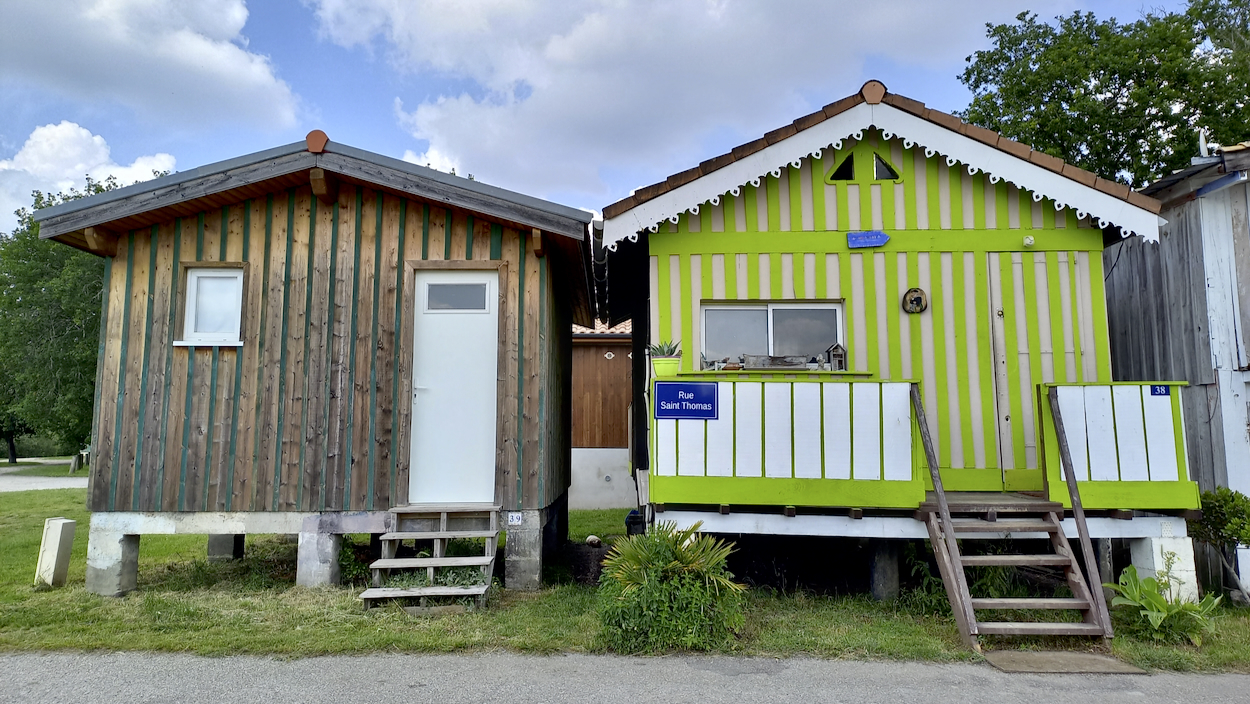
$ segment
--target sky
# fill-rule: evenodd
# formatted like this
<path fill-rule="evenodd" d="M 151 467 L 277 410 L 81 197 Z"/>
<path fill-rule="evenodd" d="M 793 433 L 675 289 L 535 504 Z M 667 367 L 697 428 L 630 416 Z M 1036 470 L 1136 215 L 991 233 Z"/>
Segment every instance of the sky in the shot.
<path fill-rule="evenodd" d="M 947 112 L 964 108 L 971 96 L 957 78 L 973 51 L 989 48 L 985 24 L 1009 22 L 1022 10 L 1049 18 L 1079 10 L 1132 22 L 1149 10 L 1179 9 L 1177 0 L 654 0 L 0 0 L 0 233 L 16 227 L 15 209 L 31 205 L 31 191 L 59 192 L 113 174 L 124 184 L 152 177 L 152 172 L 184 170 L 303 139 L 312 129 L 323 129 L 332 140 L 596 212 L 638 188 L 695 165 L 858 90 L 867 79 L 879 79 L 891 90 Z"/>

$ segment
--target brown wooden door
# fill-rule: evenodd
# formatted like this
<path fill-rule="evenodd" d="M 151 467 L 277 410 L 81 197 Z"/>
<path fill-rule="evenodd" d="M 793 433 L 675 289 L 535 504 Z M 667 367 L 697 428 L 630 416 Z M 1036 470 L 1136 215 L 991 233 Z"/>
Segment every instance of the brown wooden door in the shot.
<path fill-rule="evenodd" d="M 584 342 L 579 340 L 574 342 L 573 357 L 573 397 L 572 446 L 578 448 L 628 448 L 628 410 L 631 399 L 631 347 L 627 340 L 608 343 L 594 341 Z"/>

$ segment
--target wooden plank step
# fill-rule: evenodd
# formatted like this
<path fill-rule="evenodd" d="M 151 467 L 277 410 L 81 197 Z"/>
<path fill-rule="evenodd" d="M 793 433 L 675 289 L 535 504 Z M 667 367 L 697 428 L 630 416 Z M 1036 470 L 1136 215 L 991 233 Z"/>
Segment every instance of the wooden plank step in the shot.
<path fill-rule="evenodd" d="M 439 596 L 450 596 L 454 597 L 471 596 L 479 596 L 485 593 L 489 587 L 489 583 L 469 586 L 441 586 L 394 588 L 370 588 L 361 593 L 361 599 L 365 600 L 395 598 L 409 598 Z"/>
<path fill-rule="evenodd" d="M 1095 624 L 1085 623 L 1012 622 L 978 622 L 977 627 L 979 635 L 1067 635 L 1100 636 L 1104 635 L 1103 628 Z"/>
<path fill-rule="evenodd" d="M 391 507 L 390 512 L 396 514 L 424 514 L 498 512 L 502 507 L 491 503 L 448 503 L 444 504 L 434 503 L 425 503 Z"/>
<path fill-rule="evenodd" d="M 442 567 L 465 567 L 490 565 L 494 560 L 494 556 L 474 556 L 470 557 L 437 557 L 415 558 L 400 558 L 380 559 L 375 561 L 370 565 L 370 569 L 392 569 Z"/>
<path fill-rule="evenodd" d="M 421 540 L 444 539 L 464 539 L 493 538 L 497 537 L 499 531 L 483 530 L 475 530 L 453 531 L 416 531 L 383 533 L 380 540 Z"/>
<path fill-rule="evenodd" d="M 971 602 L 974 609 L 993 609 L 1004 610 L 1027 609 L 1062 609 L 1085 610 L 1090 607 L 1089 601 L 1081 598 L 986 598 L 972 597 Z"/>
<path fill-rule="evenodd" d="M 1022 533 L 1029 532 L 1052 533 L 1059 531 L 1059 527 L 1049 521 L 1039 520 L 1003 520 L 990 522 L 977 519 L 952 519 L 952 527 L 956 533 Z"/>
<path fill-rule="evenodd" d="M 960 560 L 965 567 L 974 566 L 1067 566 L 1071 564 L 1070 558 L 1063 556 L 1051 554 L 999 554 L 995 555 L 961 555 Z"/>

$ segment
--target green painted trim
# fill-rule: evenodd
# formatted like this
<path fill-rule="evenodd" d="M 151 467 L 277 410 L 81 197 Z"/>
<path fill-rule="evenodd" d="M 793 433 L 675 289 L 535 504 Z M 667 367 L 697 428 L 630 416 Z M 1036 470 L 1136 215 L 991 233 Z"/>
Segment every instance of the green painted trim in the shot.
<path fill-rule="evenodd" d="M 965 230 L 963 212 L 963 184 L 962 177 L 963 171 L 961 162 L 948 167 L 948 176 L 951 222 L 951 230 Z"/>
<path fill-rule="evenodd" d="M 723 253 L 724 263 L 725 300 L 737 300 L 737 281 L 736 258 L 737 254 L 732 252 Z"/>
<path fill-rule="evenodd" d="M 227 482 L 229 489 L 226 495 L 225 510 L 230 512 L 233 508 L 233 495 L 234 475 L 237 457 L 238 419 L 239 402 L 241 397 L 242 370 L 243 352 L 241 348 L 235 350 L 234 392 L 232 398 L 231 430 L 229 444 L 229 465 L 227 471 Z M 243 227 L 242 260 L 248 261 L 250 250 L 250 220 L 251 200 L 246 200 L 243 205 Z"/>
<path fill-rule="evenodd" d="M 1201 508 L 1200 491 L 1197 484 L 1191 481 L 1165 482 L 1105 482 L 1088 481 L 1080 483 L 1079 489 L 1083 508 L 1090 509 L 1134 508 L 1143 510 L 1158 509 L 1180 510 Z M 1064 502 L 1066 507 L 1071 500 Z"/>
<path fill-rule="evenodd" d="M 340 207 L 337 200 L 332 205 L 331 237 L 329 246 L 330 256 L 328 277 L 329 283 L 326 331 L 327 341 L 325 345 L 325 379 L 323 389 L 324 408 L 322 421 L 321 450 L 323 473 L 319 488 L 320 500 L 320 509 L 324 511 L 328 508 L 328 501 L 333 497 L 327 497 L 329 473 L 328 448 L 330 429 L 330 400 L 332 374 L 334 355 L 333 333 L 336 319 L 337 259 L 339 241 L 339 221 Z M 428 205 L 424 208 L 427 216 L 426 226 L 424 234 L 428 234 Z M 423 252 L 426 241 L 423 236 Z"/>
<path fill-rule="evenodd" d="M 767 208 L 767 223 L 769 232 L 781 232 L 780 219 L 781 206 L 780 199 L 780 177 L 775 177 L 770 174 L 762 180 L 761 187 L 765 188 Z"/>
<path fill-rule="evenodd" d="M 958 395 L 961 419 L 963 461 L 965 467 L 975 467 L 975 445 L 970 413 L 973 403 L 970 393 L 970 386 L 967 382 L 968 372 L 966 350 L 977 341 L 967 339 L 967 317 L 965 295 L 965 269 L 963 252 L 953 252 L 952 257 L 952 281 L 953 289 L 950 293 L 954 304 L 954 333 L 956 356 L 959 364 L 958 371 L 960 382 L 958 386 Z"/>
<path fill-rule="evenodd" d="M 895 204 L 895 181 L 881 181 L 874 184 L 880 186 L 881 197 L 882 221 L 883 229 L 899 229 L 896 221 Z"/>
<path fill-rule="evenodd" d="M 1013 261 L 1010 252 L 1004 252 L 999 258 L 1001 276 L 1000 285 L 1002 296 L 1005 346 L 1008 380 L 1019 380 L 1019 352 L 1016 325 L 1018 318 L 1015 310 Z M 1009 382 L 1008 395 L 1011 416 L 1013 420 L 1011 424 L 1013 441 L 1013 468 L 1027 468 L 1023 424 L 1016 421 L 1022 417 L 1023 402 L 1018 383 Z"/>
<path fill-rule="evenodd" d="M 1069 303 L 1071 308 L 1076 366 L 1076 379 L 1070 381 L 1091 382 L 1092 380 L 1085 379 L 1082 345 L 1080 331 L 1081 314 L 1078 295 L 1078 281 L 1076 265 L 1076 252 L 1068 251 L 1069 283 Z"/>
<path fill-rule="evenodd" d="M 986 175 L 983 171 L 972 176 L 973 208 L 974 224 L 974 228 L 979 231 L 986 229 L 985 205 L 985 183 Z"/>
<path fill-rule="evenodd" d="M 989 252 L 1020 252 L 1022 234 L 1017 230 L 997 228 L 984 230 L 885 230 L 891 241 L 872 250 L 876 252 L 933 252 L 956 251 Z M 770 253 L 779 249 L 776 233 L 749 232 L 745 233 L 692 233 L 674 232 L 651 236 L 649 249 L 651 255 L 700 253 L 705 254 L 731 252 L 751 254 Z M 1077 231 L 1056 230 L 1046 232 L 1029 251 L 1035 252 L 1078 250 L 1101 256 L 1101 236 L 1099 231 L 1083 228 Z M 784 233 L 784 252 L 862 252 L 866 250 L 847 248 L 843 232 L 821 230 Z"/>
<path fill-rule="evenodd" d="M 117 439 L 121 437 L 124 418 L 124 405 L 125 401 L 129 338 L 131 326 L 130 315 L 132 292 L 134 253 L 134 232 L 130 231 L 128 237 L 125 288 L 122 317 L 123 322 L 120 346 L 117 397 L 115 411 L 112 469 L 110 479 L 108 510 L 112 511 L 116 510 L 116 497 L 119 474 L 122 470 L 120 466 L 120 444 Z"/>
<path fill-rule="evenodd" d="M 149 251 L 149 272 L 145 321 L 145 333 L 147 337 L 142 356 L 140 396 L 136 434 L 136 446 L 134 477 L 132 491 L 131 510 L 136 511 L 142 510 L 140 503 L 140 489 L 143 484 L 143 470 L 142 461 L 147 408 L 150 353 L 154 341 L 152 337 L 152 323 L 154 319 L 154 299 L 158 236 L 159 226 L 153 225 L 150 230 Z"/>
<path fill-rule="evenodd" d="M 915 509 L 925 500 L 924 485 L 919 481 L 849 480 L 790 478 L 741 477 L 657 476 L 653 472 L 649 478 L 651 501 L 655 503 L 682 504 L 790 505 L 800 506 Z"/>
<path fill-rule="evenodd" d="M 678 273 L 680 290 L 682 340 L 683 353 L 680 359 L 681 369 L 685 371 L 695 371 L 701 366 L 695 363 L 700 358 L 701 350 L 695 349 L 693 344 L 694 338 L 693 331 L 695 322 L 691 319 L 692 291 L 692 282 L 690 272 L 690 255 L 683 255 L 679 261 L 679 269 Z"/>
<path fill-rule="evenodd" d="M 309 373 L 311 347 L 310 342 L 312 304 L 315 272 L 316 234 L 318 198 L 314 197 L 310 199 L 309 222 L 309 238 L 306 277 L 306 294 L 304 310 L 304 316 L 303 382 L 299 445 L 300 447 L 298 465 L 300 469 L 297 485 L 296 507 L 300 510 L 308 510 L 304 502 L 304 485 L 303 476 L 306 470 L 306 452 L 308 444 L 308 408 L 310 404 L 310 387 L 313 382 Z"/>
<path fill-rule="evenodd" d="M 1030 392 L 1027 397 L 1022 395 L 1022 404 L 1028 403 L 1031 407 L 1036 407 L 1038 400 L 1035 393 L 1038 384 L 1042 383 L 1043 379 L 1040 343 L 1040 317 L 1038 311 L 1035 264 L 1032 252 L 1025 251 L 1022 255 L 1022 276 L 1025 305 L 1025 327 L 1029 348 L 1029 370 L 1031 383 L 1029 387 Z M 1041 438 L 1036 429 L 1037 423 L 1035 412 L 1034 430 L 1036 451 L 1038 455 L 1036 467 L 1028 467 L 1027 464 L 1017 467 L 1021 469 L 1041 467 Z M 1053 332 L 1052 334 L 1052 365 L 1053 363 Z"/>
<path fill-rule="evenodd" d="M 887 370 L 880 369 L 879 332 L 877 328 L 877 315 L 875 259 L 876 252 L 866 250 L 863 255 L 862 262 L 864 296 L 865 324 L 866 328 L 864 333 L 866 337 L 868 358 L 866 367 L 879 376 Z"/>
<path fill-rule="evenodd" d="M 474 219 L 472 215 L 467 215 L 466 234 L 466 252 L 465 259 L 470 261 L 473 257 L 474 233 Z"/>
<path fill-rule="evenodd" d="M 343 509 L 352 508 L 353 454 L 353 439 L 355 420 L 355 368 L 360 282 L 360 254 L 362 246 L 363 187 L 358 186 L 356 192 L 353 275 L 352 280 L 352 304 L 350 320 L 350 335 L 348 360 L 347 407 L 347 422 L 345 432 L 345 468 Z"/>
<path fill-rule="evenodd" d="M 515 509 L 521 509 L 524 503 L 523 488 L 523 477 L 525 473 L 524 458 L 524 403 L 525 393 L 524 370 L 525 363 L 524 338 L 525 319 L 524 310 L 527 249 L 526 244 L 527 237 L 523 232 L 519 238 L 518 271 L 517 275 L 518 283 L 518 306 L 522 308 L 517 313 L 517 331 L 518 348 L 517 363 L 518 368 L 517 381 L 517 429 L 515 441 L 517 461 L 516 478 Z"/>
<path fill-rule="evenodd" d="M 844 302 L 843 306 L 847 359 L 846 366 L 847 370 L 859 370 L 861 362 L 857 357 L 856 350 L 856 343 L 857 337 L 866 333 L 856 329 L 853 311 L 856 303 L 851 280 L 851 253 L 840 253 L 838 257 L 840 294 Z M 863 370 L 867 371 L 871 369 L 871 365 L 865 364 Z M 840 208 L 839 217 L 842 217 Z"/>
<path fill-rule="evenodd" d="M 660 341 L 671 341 L 671 278 L 669 255 L 665 255 L 657 257 L 657 275 L 658 279 L 657 294 L 657 308 L 658 314 L 657 326 L 659 333 Z M 521 250 L 524 255 L 524 236 L 522 236 Z"/>
<path fill-rule="evenodd" d="M 281 313 L 281 338 L 279 356 L 279 369 L 281 380 L 277 387 L 278 399 L 278 411 L 275 443 L 272 503 L 273 510 L 282 510 L 280 503 L 280 494 L 282 467 L 285 458 L 283 444 L 285 432 L 287 355 L 289 334 L 289 313 L 294 228 L 295 198 L 295 188 L 290 188 L 287 195 L 287 217 L 282 304 Z"/>
<path fill-rule="evenodd" d="M 1033 229 L 1033 219 L 1032 206 L 1033 202 L 1029 191 L 1022 189 L 1017 189 L 1017 195 L 1019 202 L 1019 209 L 1020 229 L 1027 231 Z"/>
<path fill-rule="evenodd" d="M 376 427 L 377 397 L 377 352 L 380 339 L 379 330 L 379 306 L 381 287 L 381 278 L 379 274 L 381 270 L 383 230 L 383 212 L 384 200 L 382 190 L 377 190 L 376 195 L 376 213 L 373 273 L 372 322 L 370 353 L 370 397 L 367 463 L 367 487 L 366 510 L 373 510 L 376 480 L 376 448 L 377 444 Z"/>
<path fill-rule="evenodd" d="M 184 407 L 183 430 L 181 442 L 181 459 L 177 503 L 179 512 L 188 510 L 186 503 L 186 488 L 187 468 L 193 399 L 194 395 L 192 389 L 194 381 L 195 357 L 196 348 L 187 348 L 188 358 Z"/>
<path fill-rule="evenodd" d="M 1003 473 L 995 468 L 953 468 L 942 466 L 940 471 L 945 491 L 971 491 L 1002 492 L 1004 486 Z M 932 480 L 925 472 L 924 483 L 926 490 L 933 491 Z"/>
<path fill-rule="evenodd" d="M 1060 296 L 1059 271 L 1058 257 L 1056 252 L 1046 252 L 1046 260 L 1048 307 L 1050 321 L 1053 377 L 1056 383 L 1064 383 L 1068 382 L 1066 366 L 1067 362 L 1065 341 L 1066 331 L 1064 327 L 1062 314 L 1063 310 Z M 1077 332 L 1072 330 L 1073 335 Z"/>
<path fill-rule="evenodd" d="M 914 231 L 918 229 L 918 217 L 916 203 L 917 196 L 915 178 L 915 157 L 916 147 L 909 149 L 904 149 L 901 163 L 897 165 L 899 174 L 904 186 L 904 201 L 905 215 L 904 226 L 906 230 Z"/>
<path fill-rule="evenodd" d="M 255 394 L 254 436 L 252 466 L 253 481 L 252 485 L 251 510 L 262 510 L 257 501 L 261 498 L 258 493 L 261 468 L 259 458 L 263 412 L 265 360 L 264 352 L 266 333 L 268 322 L 268 290 L 270 274 L 270 257 L 272 238 L 272 216 L 273 194 L 268 194 L 266 198 L 265 220 L 264 227 L 263 270 L 260 288 L 261 308 L 257 345 L 257 390 Z"/>
<path fill-rule="evenodd" d="M 815 252 L 815 268 L 814 273 L 816 278 L 815 283 L 815 293 L 817 299 L 824 299 L 828 297 L 827 284 L 827 257 L 825 252 Z M 845 310 L 842 314 L 845 315 Z"/>
<path fill-rule="evenodd" d="M 1045 230 L 1054 230 L 1056 227 L 1056 212 L 1054 208 L 1054 200 L 1044 196 L 1041 202 L 1042 218 L 1042 228 Z"/>
<path fill-rule="evenodd" d="M 746 216 L 746 233 L 754 233 L 758 232 L 758 204 L 757 187 L 749 184 L 742 187 L 742 192 L 744 199 L 744 208 Z M 667 238 L 662 238 L 661 241 L 667 241 Z M 650 241 L 655 244 L 655 238 Z M 761 188 L 765 184 L 761 182 Z"/>
<path fill-rule="evenodd" d="M 1183 419 L 1183 406 L 1180 391 L 1178 387 L 1175 393 L 1170 392 L 1173 418 L 1173 425 L 1178 471 L 1178 480 L 1185 481 L 1189 480 L 1188 464 L 1186 448 L 1186 437 Z"/>
<path fill-rule="evenodd" d="M 546 257 L 538 259 L 539 279 L 539 331 L 538 340 L 539 368 L 542 378 L 538 390 L 538 405 L 539 431 L 537 440 L 538 464 L 539 464 L 537 493 L 535 505 L 541 505 L 544 499 L 545 479 L 549 470 L 546 440 L 546 430 L 553 421 L 547 417 L 547 386 L 552 375 L 548 345 L 549 333 L 548 307 L 551 300 L 548 290 L 548 259 Z"/>
<path fill-rule="evenodd" d="M 159 444 L 162 449 L 160 454 L 158 476 L 154 493 L 154 504 L 151 510 L 158 511 L 163 510 L 163 501 L 166 453 L 163 451 L 166 446 L 169 425 L 172 415 L 169 411 L 173 357 L 176 349 L 170 344 L 167 348 L 164 373 L 165 387 L 163 392 L 161 429 L 159 436 Z M 169 340 L 178 338 L 178 331 L 174 330 L 177 315 L 179 292 L 182 287 L 180 254 L 181 248 L 181 218 L 175 218 L 174 225 L 173 256 L 172 269 L 173 273 L 171 299 L 168 317 Z"/>
<path fill-rule="evenodd" d="M 946 328 L 942 279 L 941 253 L 932 253 L 929 257 L 930 279 L 930 311 L 932 318 L 935 377 L 933 389 L 936 407 L 939 442 L 939 466 L 951 467 L 950 447 L 955 429 L 951 428 L 949 422 L 950 406 L 946 356 L 945 334 Z"/>
<path fill-rule="evenodd" d="M 1014 232 L 1010 226 L 1010 219 L 1009 212 L 1007 182 L 1001 180 L 997 185 L 993 183 L 996 215 L 996 230 L 1005 231 L 1009 233 Z M 1015 249 L 1018 244 L 1016 245 L 1006 249 Z M 1017 242 L 1019 238 L 1017 234 Z"/>
<path fill-rule="evenodd" d="M 212 464 L 215 420 L 219 359 L 217 347 L 213 347 L 211 356 L 209 406 L 206 436 L 206 452 L 202 482 L 202 490 L 199 503 L 196 508 L 200 510 L 209 510 L 213 507 L 208 505 L 208 490 L 213 468 Z"/>
<path fill-rule="evenodd" d="M 444 260 L 451 260 L 451 243 L 453 235 L 454 217 L 451 209 L 444 209 Z"/>
<path fill-rule="evenodd" d="M 747 255 L 747 300 L 763 298 L 759 294 L 760 289 L 759 276 L 760 270 L 759 253 L 751 253 Z M 666 255 L 661 255 L 661 260 L 665 259 Z M 661 316 L 663 316 L 663 309 L 661 309 Z M 661 299 L 663 299 L 663 294 L 661 291 Z"/>
<path fill-rule="evenodd" d="M 701 231 L 704 232 L 709 233 L 713 231 L 712 224 L 712 207 L 710 201 L 706 201 L 701 205 L 699 214 Z"/>
<path fill-rule="evenodd" d="M 400 380 L 402 337 L 404 322 L 402 313 L 404 297 L 404 265 L 403 261 L 406 239 L 407 201 L 401 198 L 397 249 L 398 265 L 396 270 L 395 287 L 394 330 L 392 372 L 392 399 L 390 464 L 388 468 L 390 480 L 390 496 L 392 505 L 396 504 L 397 488 L 398 446 L 401 430 L 398 421 L 400 404 L 410 402 L 400 398 Z M 494 230 L 496 226 L 492 225 L 492 236 L 491 247 L 492 259 L 495 259 L 494 238 Z"/>
<path fill-rule="evenodd" d="M 1112 380 L 1108 325 L 1105 294 L 1103 267 L 1101 253 L 1091 253 L 1089 259 L 1091 289 L 1090 294 L 1093 313 L 1094 339 L 1097 371 L 1099 381 L 1108 381 Z"/>
<path fill-rule="evenodd" d="M 429 256 L 428 252 L 429 246 L 430 212 L 429 204 L 422 204 L 422 233 L 421 256 L 421 260 L 428 260 Z"/>
<path fill-rule="evenodd" d="M 1008 492 L 1017 491 L 1041 492 L 1045 489 L 1043 469 L 1014 469 L 1003 471 L 1003 490 Z"/>
<path fill-rule="evenodd" d="M 775 300 L 783 299 L 783 290 L 781 252 L 769 252 L 769 262 L 770 278 L 769 282 L 770 288 L 770 297 Z"/>
<path fill-rule="evenodd" d="M 985 444 L 986 467 L 996 469 L 1000 467 L 1000 453 L 996 407 L 993 343 L 992 337 L 993 315 L 988 284 L 988 254 L 978 251 L 974 256 L 975 292 L 978 311 L 985 311 L 977 327 L 977 342 L 982 411 L 982 431 Z"/>
<path fill-rule="evenodd" d="M 813 201 L 813 219 L 814 229 L 818 231 L 824 229 L 827 223 L 827 216 L 825 198 L 824 161 L 823 156 L 819 158 L 813 158 L 811 162 Z M 730 231 L 727 226 L 726 231 Z"/>
<path fill-rule="evenodd" d="M 502 226 L 497 224 L 492 223 L 490 227 L 490 260 L 498 260 L 502 258 Z"/>
<path fill-rule="evenodd" d="M 790 210 L 790 231 L 803 231 L 802 210 L 802 188 L 801 169 L 787 166 L 784 170 L 788 176 L 789 196 L 790 196 L 788 206 Z M 815 183 L 812 188 L 815 190 Z"/>
<path fill-rule="evenodd" d="M 920 380 L 922 399 L 927 409 L 932 407 L 932 391 L 923 380 L 924 370 L 924 359 L 922 341 L 922 314 L 907 315 L 911 348 L 910 353 L 912 357 L 911 368 L 912 376 Z M 919 287 L 919 253 L 909 252 L 906 257 L 908 288 Z"/>
<path fill-rule="evenodd" d="M 938 179 L 939 168 L 936 154 L 934 158 L 928 158 L 926 162 L 926 195 L 928 206 L 928 230 L 938 233 L 943 231 L 941 220 L 940 185 Z"/>

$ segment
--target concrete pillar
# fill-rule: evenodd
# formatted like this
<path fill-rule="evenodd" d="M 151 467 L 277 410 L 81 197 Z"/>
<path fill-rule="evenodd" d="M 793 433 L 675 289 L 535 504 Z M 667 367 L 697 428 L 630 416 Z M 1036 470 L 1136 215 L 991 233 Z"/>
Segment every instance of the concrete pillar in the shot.
<path fill-rule="evenodd" d="M 546 521 L 545 510 L 504 511 L 504 525 L 507 535 L 507 542 L 505 552 L 505 575 L 507 588 L 512 590 L 527 591 L 536 591 L 541 588 L 542 580 L 543 548 L 543 534 Z"/>
<path fill-rule="evenodd" d="M 899 564 L 899 549 L 897 541 L 886 539 L 875 539 L 870 541 L 870 547 L 871 553 L 870 564 L 871 593 L 874 600 L 881 601 L 893 601 L 898 597 L 900 589 Z"/>
<path fill-rule="evenodd" d="M 1090 585 L 1091 589 L 1099 588 L 1100 584 L 1111 583 L 1117 583 L 1119 577 L 1114 571 L 1112 556 L 1112 540 L 1108 538 L 1092 539 L 1097 564 L 1097 579 L 1099 584 Z M 1109 588 L 1103 587 L 1104 595 L 1108 605 L 1115 596 L 1115 592 Z M 1091 575 L 1095 574 L 1091 570 Z"/>
<path fill-rule="evenodd" d="M 1165 569 L 1167 553 L 1174 553 L 1176 557 L 1172 569 L 1172 597 L 1194 602 L 1198 601 L 1198 584 L 1192 540 L 1186 537 L 1133 538 L 1130 542 L 1132 564 L 1136 567 L 1139 577 L 1156 577 L 1157 573 Z"/>
<path fill-rule="evenodd" d="M 61 517 L 46 519 L 39 554 L 34 581 L 36 585 L 46 585 L 52 587 L 62 587 L 66 584 L 76 525 L 75 521 Z"/>
<path fill-rule="evenodd" d="M 207 555 L 209 562 L 236 560 L 243 558 L 245 553 L 245 534 L 211 534 L 208 536 Z"/>
<path fill-rule="evenodd" d="M 89 532 L 87 556 L 86 589 L 90 592 L 105 596 L 120 596 L 134 590 L 137 585 L 138 560 L 140 536 L 135 534 L 126 534 L 100 529 L 93 524 Z"/>
<path fill-rule="evenodd" d="M 339 554 L 343 537 L 338 534 L 311 532 L 300 532 L 298 536 L 297 569 L 296 582 L 297 586 L 315 587 L 340 584 L 340 573 Z"/>

